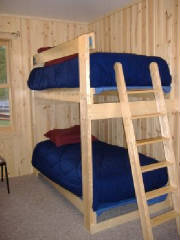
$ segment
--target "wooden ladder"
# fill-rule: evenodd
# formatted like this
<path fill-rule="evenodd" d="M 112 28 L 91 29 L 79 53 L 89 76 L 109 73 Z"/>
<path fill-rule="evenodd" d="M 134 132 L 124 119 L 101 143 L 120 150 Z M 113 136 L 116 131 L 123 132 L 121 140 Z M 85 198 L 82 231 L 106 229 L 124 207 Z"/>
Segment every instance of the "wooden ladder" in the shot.
<path fill-rule="evenodd" d="M 118 93 L 121 104 L 121 108 L 128 150 L 130 161 L 134 184 L 140 217 L 144 240 L 153 240 L 153 233 L 152 228 L 163 223 L 172 219 L 176 218 L 178 233 L 180 232 L 180 190 L 178 184 L 178 174 L 176 166 L 175 158 L 173 150 L 172 137 L 170 133 L 170 130 L 164 96 L 162 89 L 158 66 L 156 63 L 151 63 L 150 68 L 152 81 L 153 85 L 153 89 L 147 90 L 141 90 L 127 91 L 122 67 L 121 63 L 116 63 L 115 66 L 116 77 Z M 161 136 L 154 138 L 139 140 L 135 140 L 135 134 L 132 119 L 149 118 L 153 117 L 158 117 L 160 122 Z M 130 106 L 128 100 L 128 94 L 134 94 L 139 94 L 152 93 L 154 94 L 157 111 L 152 114 L 148 114 L 132 116 Z M 137 147 L 141 145 L 157 143 L 158 142 L 162 142 L 164 147 L 165 157 L 166 160 L 161 162 L 144 166 L 140 166 L 139 156 L 138 152 Z M 169 179 L 167 186 L 149 192 L 145 192 L 144 184 L 142 174 L 146 172 L 155 170 L 166 167 L 167 167 Z M 151 218 L 148 207 L 147 200 L 163 195 L 169 193 L 172 199 L 172 210 L 158 216 Z"/>

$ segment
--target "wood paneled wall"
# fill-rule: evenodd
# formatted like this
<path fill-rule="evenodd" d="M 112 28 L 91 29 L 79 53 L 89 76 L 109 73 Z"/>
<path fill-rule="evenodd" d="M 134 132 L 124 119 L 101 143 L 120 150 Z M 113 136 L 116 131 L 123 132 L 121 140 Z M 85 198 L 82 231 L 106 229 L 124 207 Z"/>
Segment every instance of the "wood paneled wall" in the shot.
<path fill-rule="evenodd" d="M 177 95 L 180 89 L 179 88 L 180 76 L 176 75 L 179 71 L 177 68 L 179 61 L 179 39 L 177 42 L 178 30 L 177 22 L 180 17 L 179 8 L 179 0 L 143 0 L 129 6 L 126 8 L 120 9 L 108 15 L 96 20 L 89 24 L 89 31 L 95 31 L 96 35 L 96 46 L 99 51 L 121 52 L 143 54 L 160 56 L 167 60 L 170 67 L 171 73 L 173 80 L 171 93 L 169 97 L 173 98 L 175 93 Z M 120 120 L 111 120 L 106 123 L 102 122 L 104 127 L 99 128 L 103 131 L 99 135 L 105 140 L 114 144 L 121 144 L 126 143 L 122 136 L 123 132 Z M 144 138 L 152 136 L 156 136 L 160 134 L 158 121 L 155 119 L 149 120 L 137 120 L 133 122 L 136 130 L 136 134 L 137 138 Z M 143 147 L 139 150 L 146 154 L 163 160 L 164 156 L 161 144 L 157 144 Z M 176 132 L 173 130 L 175 118 L 170 115 L 170 120 L 172 128 L 173 136 Z M 120 141 L 117 132 L 121 133 Z M 177 139 L 175 142 L 177 148 Z M 178 121 L 176 118 L 176 126 Z M 173 86 L 178 86 L 178 91 L 177 88 Z M 112 100 L 107 98 L 107 101 Z"/>
<path fill-rule="evenodd" d="M 96 35 L 96 46 L 98 51 L 125 52 L 160 56 L 164 58 L 168 61 L 173 79 L 172 90 L 169 97 L 173 98 L 175 96 L 180 98 L 179 94 L 180 82 L 180 72 L 179 68 L 180 60 L 180 11 L 179 0 L 142 0 L 127 7 L 116 11 L 92 22 L 89 25 L 85 24 L 33 18 L 6 16 L 0 16 L 0 31 L 11 32 L 20 31 L 21 37 L 12 41 L 12 70 L 13 100 L 13 108 L 15 115 L 15 132 L 8 134 L 4 133 L 0 135 L 0 152 L 7 159 L 9 171 L 11 176 L 16 176 L 31 173 L 32 169 L 30 164 L 33 144 L 32 140 L 30 92 L 26 86 L 27 77 L 32 66 L 32 56 L 36 51 L 37 48 L 44 46 L 52 46 L 64 41 L 71 39 L 80 34 L 89 31 L 95 31 Z M 34 130 L 38 125 L 38 131 L 34 131 L 36 142 L 43 139 L 43 134 L 49 129 L 61 127 L 68 127 L 79 122 L 79 104 L 56 103 L 51 103 L 39 100 L 36 104 L 36 113 Z M 122 146 L 126 145 L 122 123 L 121 119 L 111 120 L 93 121 L 93 134 L 103 141 Z M 137 138 L 144 138 L 159 135 L 159 128 L 157 120 L 134 120 Z M 165 158 L 160 144 L 143 147 L 139 150 L 146 154 L 161 159 Z M 176 154 L 179 160 L 180 154 L 180 145 L 178 140 L 179 132 L 173 130 L 179 128 L 179 116 L 170 116 L 172 130 L 175 138 Z M 117 97 L 100 97 L 95 101 L 117 101 Z"/>
<path fill-rule="evenodd" d="M 73 38 L 87 31 L 87 24 L 42 19 L 10 16 L 0 16 L 0 32 L 20 32 L 20 37 L 16 39 L 11 40 L 11 73 L 13 114 L 14 114 L 13 122 L 14 130 L 8 133 L 4 131 L 0 130 L 0 153 L 7 161 L 8 169 L 10 176 L 17 176 L 32 173 L 31 161 L 32 149 L 33 145 L 32 140 L 32 134 L 31 107 L 30 92 L 27 86 L 27 80 L 30 70 L 32 67 L 32 57 L 38 48 L 44 46 L 53 46 L 57 44 Z M 39 125 L 41 130 L 41 125 L 43 126 L 47 124 L 47 129 L 51 128 L 48 122 L 52 122 L 49 117 L 51 109 L 45 104 L 40 105 L 42 110 L 38 112 Z M 63 111 L 63 107 L 61 112 L 60 110 L 57 121 L 61 120 L 61 116 Z M 52 105 L 51 108 L 55 109 L 55 105 Z M 45 115 L 41 114 L 45 111 Z M 52 114 L 53 117 L 54 112 Z"/>

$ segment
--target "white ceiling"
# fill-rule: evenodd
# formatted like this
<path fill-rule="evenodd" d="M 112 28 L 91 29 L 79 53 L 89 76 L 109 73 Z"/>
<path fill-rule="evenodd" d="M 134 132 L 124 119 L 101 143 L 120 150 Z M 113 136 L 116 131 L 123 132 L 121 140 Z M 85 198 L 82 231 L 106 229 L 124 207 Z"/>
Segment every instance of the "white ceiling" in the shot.
<path fill-rule="evenodd" d="M 0 14 L 11 14 L 29 16 L 33 16 L 50 18 L 65 19 L 75 21 L 89 22 L 110 12 L 116 10 L 114 9 L 120 8 L 132 2 L 134 0 L 0 0 Z"/>

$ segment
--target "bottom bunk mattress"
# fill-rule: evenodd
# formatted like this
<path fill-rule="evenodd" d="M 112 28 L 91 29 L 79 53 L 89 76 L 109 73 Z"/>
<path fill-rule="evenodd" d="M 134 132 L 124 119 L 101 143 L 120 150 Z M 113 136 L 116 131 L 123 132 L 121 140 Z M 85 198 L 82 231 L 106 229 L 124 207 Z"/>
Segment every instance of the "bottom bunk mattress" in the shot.
<path fill-rule="evenodd" d="M 110 203 L 120 202 L 124 200 L 135 198 L 135 194 L 131 170 L 127 149 L 121 147 L 115 146 L 99 141 L 95 141 L 92 143 L 93 163 L 93 210 L 98 211 L 101 207 L 103 205 Z M 47 140 L 37 144 L 34 150 L 32 160 L 32 165 L 51 180 L 65 188 L 81 198 L 82 196 L 82 184 L 81 161 L 81 148 L 80 143 L 64 145 L 58 148 L 53 142 Z M 167 169 L 163 168 L 157 170 L 144 173 L 143 176 L 146 192 L 165 186 L 168 180 Z M 140 161 L 142 166 L 154 163 L 158 162 L 157 161 L 140 153 Z"/>

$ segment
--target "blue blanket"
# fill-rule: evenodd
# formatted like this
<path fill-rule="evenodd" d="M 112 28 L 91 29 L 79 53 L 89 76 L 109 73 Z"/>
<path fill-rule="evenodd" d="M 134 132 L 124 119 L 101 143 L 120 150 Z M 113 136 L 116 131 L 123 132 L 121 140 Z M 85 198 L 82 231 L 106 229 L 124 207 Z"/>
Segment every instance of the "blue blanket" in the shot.
<path fill-rule="evenodd" d="M 134 198 L 135 195 L 132 177 L 129 159 L 127 149 L 115 146 L 98 141 L 92 142 L 93 148 L 93 208 L 96 212 L 102 204 L 117 202 Z M 79 143 L 66 145 L 57 148 L 51 141 L 47 140 L 39 143 L 34 149 L 32 161 L 33 166 L 53 181 L 67 189 L 78 196 L 82 198 L 82 185 L 81 162 L 81 151 Z M 146 192 L 163 186 L 167 183 L 168 178 L 166 168 L 162 168 L 151 172 L 144 173 L 143 176 Z M 140 159 L 141 165 L 145 165 L 153 163 L 157 161 L 141 154 L 140 155 Z"/>
<path fill-rule="evenodd" d="M 159 57 L 150 57 L 141 55 L 121 53 L 95 53 L 90 55 L 90 83 L 92 88 L 105 87 L 109 87 L 116 86 L 114 67 L 115 62 L 121 62 L 123 66 L 123 69 L 127 86 L 152 86 L 152 82 L 151 80 L 149 66 L 152 61 L 158 63 L 162 84 L 162 86 L 170 86 L 171 82 L 171 78 L 168 66 L 165 60 Z M 33 69 L 30 74 L 29 78 L 28 83 L 29 88 L 33 90 L 41 90 L 49 88 L 75 88 L 79 87 L 79 78 L 78 57 L 59 64 L 55 64 L 51 66 Z"/>

